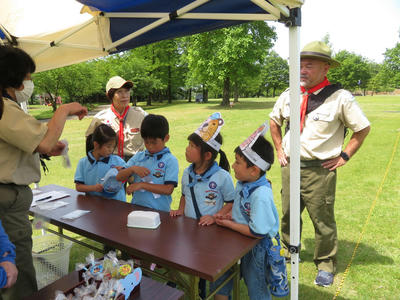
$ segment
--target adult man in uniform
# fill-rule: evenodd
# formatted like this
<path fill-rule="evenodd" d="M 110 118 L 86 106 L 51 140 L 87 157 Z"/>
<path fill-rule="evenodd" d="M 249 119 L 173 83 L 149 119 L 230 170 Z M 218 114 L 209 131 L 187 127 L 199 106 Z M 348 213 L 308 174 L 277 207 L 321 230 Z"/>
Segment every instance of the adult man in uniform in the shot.
<path fill-rule="evenodd" d="M 343 89 L 337 84 L 331 85 L 326 77 L 329 69 L 341 65 L 337 61 L 331 58 L 331 50 L 327 45 L 318 41 L 307 44 L 301 52 L 300 78 L 302 97 L 300 123 L 301 127 L 300 144 L 300 214 L 306 207 L 312 221 L 315 231 L 315 242 L 314 261 L 319 271 L 314 283 L 321 286 L 332 286 L 336 265 L 336 260 L 338 244 L 336 224 L 334 214 L 334 207 L 336 184 L 336 169 L 346 164 L 361 146 L 370 129 L 370 123 L 364 115 L 351 93 Z M 283 213 L 281 221 L 282 242 L 286 252 L 286 256 L 290 257 L 287 251 L 290 241 L 290 197 L 289 193 L 290 177 L 290 143 L 290 105 L 289 90 L 285 90 L 278 99 L 270 115 L 270 121 L 271 135 L 277 152 L 277 156 L 281 166 L 282 180 L 282 209 Z M 342 150 L 346 129 L 351 128 L 353 133 L 346 147 Z M 286 123 L 286 133 L 282 139 L 281 127 Z"/>

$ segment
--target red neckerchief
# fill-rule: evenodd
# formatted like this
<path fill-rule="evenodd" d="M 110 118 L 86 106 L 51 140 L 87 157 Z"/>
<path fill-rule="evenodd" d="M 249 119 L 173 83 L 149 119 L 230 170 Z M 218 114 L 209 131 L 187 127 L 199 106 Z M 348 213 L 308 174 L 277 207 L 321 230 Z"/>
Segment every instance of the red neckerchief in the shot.
<path fill-rule="evenodd" d="M 326 76 L 323 81 L 317 85 L 307 90 L 302 86 L 300 87 L 303 94 L 303 99 L 300 110 L 300 132 L 302 132 L 304 126 L 305 118 L 307 107 L 309 95 L 320 89 L 324 88 L 326 86 L 330 85 L 330 83 L 327 78 Z"/>
<path fill-rule="evenodd" d="M 113 105 L 114 104 L 111 104 L 111 108 L 112 112 L 116 115 L 119 120 L 119 125 L 118 144 L 118 155 L 122 158 L 124 158 L 123 152 L 124 146 L 124 119 L 129 109 L 129 105 L 125 107 L 123 114 L 121 115 L 116 111 Z"/>

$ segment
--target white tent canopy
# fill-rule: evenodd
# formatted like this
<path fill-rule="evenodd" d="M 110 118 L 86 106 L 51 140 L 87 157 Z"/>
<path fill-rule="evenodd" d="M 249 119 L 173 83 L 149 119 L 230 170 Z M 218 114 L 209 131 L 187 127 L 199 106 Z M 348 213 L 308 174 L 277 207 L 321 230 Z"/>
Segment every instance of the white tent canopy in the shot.
<path fill-rule="evenodd" d="M 301 7 L 303 0 L 232 0 L 213 1 L 203 0 L 162 1 L 158 0 L 140 1 L 124 1 L 120 0 L 108 1 L 82 0 L 78 2 L 73 0 L 2 0 L 2 8 L 0 12 L 0 36 L 3 40 L 14 44 L 23 49 L 33 57 L 37 65 L 37 72 L 64 66 L 103 56 L 116 52 L 132 48 L 159 40 L 201 32 L 237 24 L 244 21 L 261 20 L 268 20 L 279 21 L 290 17 L 290 8 Z M 148 2 L 147 6 L 136 4 L 134 2 Z M 132 7 L 126 7 L 128 2 L 132 2 Z M 147 8 L 155 10 L 143 11 Z M 182 6 L 177 7 L 176 1 Z M 107 10 L 100 11 L 101 7 Z"/>
<path fill-rule="evenodd" d="M 37 72 L 48 70 L 77 63 L 162 40 L 208 31 L 254 20 L 278 21 L 286 23 L 289 28 L 290 105 L 291 109 L 290 116 L 291 131 L 290 142 L 290 169 L 291 241 L 292 249 L 298 249 L 300 234 L 300 195 L 300 81 L 299 77 L 300 69 L 299 42 L 300 8 L 305 0 L 142 0 L 34 0 L 2 0 L 0 14 L 0 43 L 9 44 L 22 48 L 33 57 L 37 66 Z M 298 253 L 294 250 L 291 261 L 291 299 L 298 299 Z"/>

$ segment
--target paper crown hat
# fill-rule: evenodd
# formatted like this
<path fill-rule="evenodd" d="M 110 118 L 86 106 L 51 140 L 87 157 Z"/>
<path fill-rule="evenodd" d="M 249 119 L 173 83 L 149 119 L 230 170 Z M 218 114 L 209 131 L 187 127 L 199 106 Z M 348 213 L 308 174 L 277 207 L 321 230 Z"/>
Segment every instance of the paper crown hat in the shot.
<path fill-rule="evenodd" d="M 118 171 L 116 168 L 112 168 L 110 169 L 109 169 L 102 180 L 103 186 L 103 188 L 106 193 L 113 194 L 117 193 L 122 187 L 122 182 L 117 180 L 116 177 L 118 173 Z"/>
<path fill-rule="evenodd" d="M 265 171 L 269 168 L 271 164 L 267 162 L 259 156 L 256 152 L 252 150 L 252 147 L 258 138 L 260 136 L 264 136 L 267 131 L 268 131 L 269 127 L 268 123 L 266 122 L 265 122 L 244 141 L 240 146 L 240 148 L 244 156 L 249 159 L 249 160 L 263 171 Z"/>
<path fill-rule="evenodd" d="M 201 124 L 201 125 L 195 132 L 202 140 L 210 146 L 217 151 L 219 151 L 221 147 L 221 145 L 218 141 L 214 140 L 219 133 L 224 123 L 224 122 L 220 113 L 219 112 L 215 112 L 205 121 Z"/>

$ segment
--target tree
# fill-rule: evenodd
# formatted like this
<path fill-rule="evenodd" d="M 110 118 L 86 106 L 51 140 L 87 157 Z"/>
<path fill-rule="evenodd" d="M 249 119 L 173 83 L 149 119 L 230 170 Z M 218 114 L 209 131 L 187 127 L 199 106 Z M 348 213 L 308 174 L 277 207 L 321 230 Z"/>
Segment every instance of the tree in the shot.
<path fill-rule="evenodd" d="M 263 62 L 276 37 L 275 31 L 264 22 L 251 22 L 235 26 L 214 31 L 200 34 L 189 37 L 189 41 L 186 46 L 188 66 L 192 77 L 196 79 L 199 84 L 216 83 L 223 87 L 223 94 L 222 105 L 228 106 L 231 92 L 231 85 L 236 86 L 239 91 L 241 79 L 245 76 L 256 77 L 259 73 Z"/>
<path fill-rule="evenodd" d="M 384 54 L 385 58 L 383 64 L 383 71 L 388 73 L 387 75 L 390 79 L 391 77 L 390 84 L 393 88 L 400 88 L 400 43 L 397 43 L 395 47 L 391 49 L 387 49 Z"/>
<path fill-rule="evenodd" d="M 62 68 L 58 68 L 60 69 L 55 69 L 43 72 L 38 73 L 33 75 L 33 80 L 35 84 L 35 87 L 39 93 L 44 93 L 48 94 L 53 108 L 53 112 L 55 112 L 57 108 L 56 99 L 52 96 L 58 96 L 60 92 L 62 84 L 63 78 L 63 72 Z"/>
<path fill-rule="evenodd" d="M 333 82 L 338 82 L 342 84 L 343 88 L 353 91 L 358 88 L 365 89 L 371 76 L 368 60 L 361 56 L 354 53 L 349 52 L 345 50 L 341 50 L 333 57 L 341 63 L 340 67 L 330 69 L 328 75 L 329 80 Z"/>
<path fill-rule="evenodd" d="M 261 79 L 262 77 L 261 89 L 265 87 L 267 98 L 269 94 L 269 90 L 273 89 L 272 90 L 273 93 L 272 96 L 275 97 L 275 92 L 284 88 L 288 86 L 289 82 L 289 67 L 287 61 L 280 57 L 277 53 L 273 51 L 267 57 L 264 65 L 262 68 L 262 72 Z"/>

